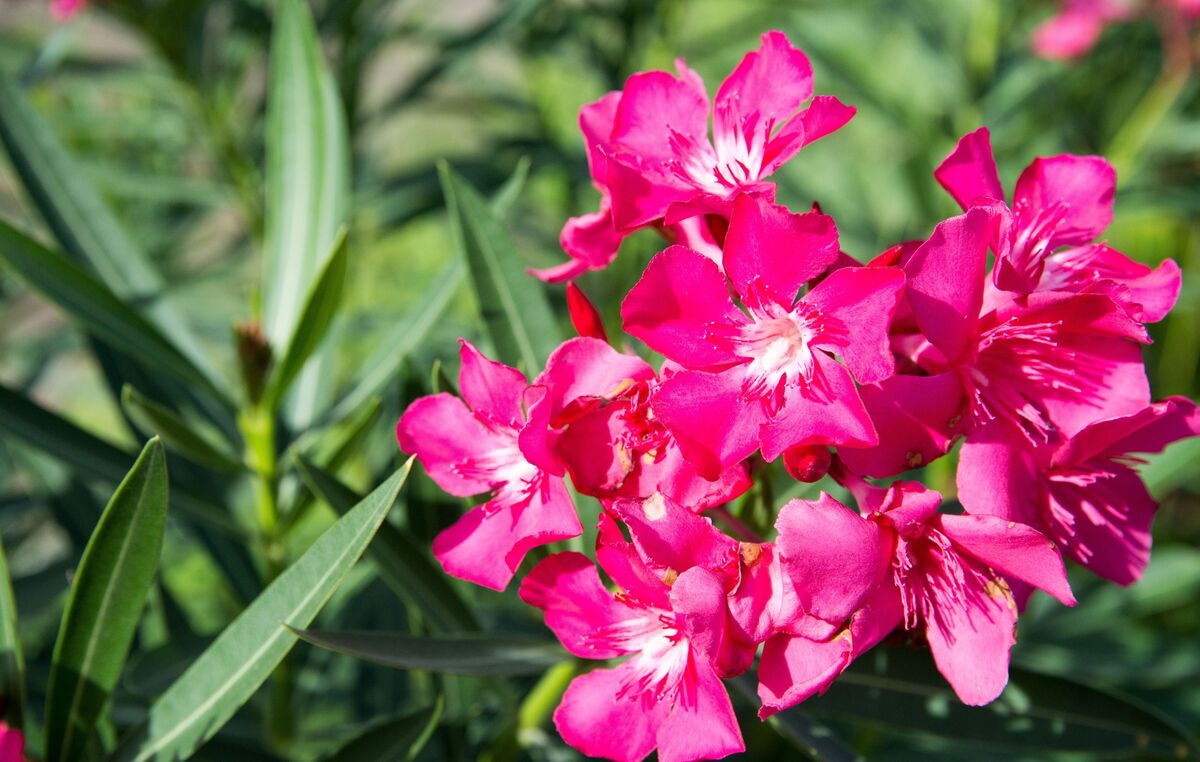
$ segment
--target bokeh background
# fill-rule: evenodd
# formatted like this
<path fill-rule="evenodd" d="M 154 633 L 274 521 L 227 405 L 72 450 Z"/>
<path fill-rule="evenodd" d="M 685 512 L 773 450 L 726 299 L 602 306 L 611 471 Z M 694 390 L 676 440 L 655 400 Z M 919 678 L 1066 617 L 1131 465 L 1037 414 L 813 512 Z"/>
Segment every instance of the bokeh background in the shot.
<path fill-rule="evenodd" d="M 446 273 L 454 251 L 435 164 L 443 159 L 487 195 L 528 160 L 529 180 L 506 220 L 529 266 L 560 262 L 557 234 L 566 217 L 595 208 L 576 119 L 578 110 L 640 69 L 669 68 L 678 55 L 703 76 L 711 92 L 765 30 L 781 29 L 812 58 L 817 92 L 836 95 L 860 110 L 848 127 L 807 149 L 778 175 L 780 201 L 801 209 L 816 201 L 838 221 L 844 250 L 863 261 L 892 243 L 921 237 L 956 209 L 931 172 L 961 134 L 987 124 L 1006 188 L 1033 157 L 1064 152 L 1105 155 L 1117 166 L 1120 186 L 1108 242 L 1148 265 L 1174 257 L 1184 270 L 1184 291 L 1172 316 L 1149 329 L 1155 343 L 1145 352 L 1154 393 L 1197 396 L 1200 316 L 1200 84 L 1176 29 L 1148 17 L 1111 26 L 1091 53 L 1070 63 L 1039 60 L 1028 49 L 1032 30 L 1055 11 L 1055 3 L 1030 0 L 836 0 L 803 2 L 702 0 L 316 0 L 311 6 L 347 119 L 351 149 L 350 266 L 345 304 L 329 341 L 328 392 L 336 402 L 387 351 L 395 365 L 377 394 L 381 405 L 338 468 L 346 483 L 365 491 L 397 460 L 392 428 L 406 400 L 428 388 L 435 360 L 454 370 L 457 337 L 482 335 L 471 291 Z M 165 275 L 166 297 L 184 313 L 222 376 L 238 378 L 232 326 L 256 316 L 262 281 L 265 116 L 272 4 L 253 0 L 100 0 L 68 22 L 56 23 L 42 1 L 0 0 L 0 69 L 20 80 L 30 101 L 131 235 Z M 1073 574 L 1079 607 L 1066 612 L 1037 599 L 1022 623 L 1013 663 L 1132 695 L 1192 732 L 1200 728 L 1200 451 L 1186 442 L 1151 460 L 1146 478 L 1161 503 L 1152 562 L 1144 580 L 1128 590 Z M 448 707 L 422 759 L 574 759 L 547 724 L 513 733 L 514 714 L 536 680 L 455 678 L 388 670 L 302 645 L 295 651 L 294 731 L 285 744 L 265 741 L 260 731 L 264 701 L 251 701 L 202 753 L 225 759 L 319 759 L 373 720 L 424 707 L 439 693 Z M 70 574 L 112 486 L 5 431 L 0 446 L 0 527 L 14 583 L 35 723 Z M 146 438 L 121 410 L 119 378 L 61 310 L 0 271 L 0 381 L 108 443 L 131 451 Z M 113 704 L 114 723 L 127 725 L 240 609 L 260 582 L 237 579 L 181 521 L 172 521 L 157 588 Z M 857 751 L 881 760 L 933 753 L 962 758 L 987 756 L 988 743 L 965 745 L 885 717 L 860 721 L 840 713 L 821 720 Z M 421 616 L 382 583 L 370 565 L 360 564 L 318 620 L 337 629 L 421 630 Z M 618 336 L 617 304 L 660 242 L 649 232 L 632 238 L 613 268 L 580 281 Z M 0 156 L 0 217 L 44 242 L 53 239 L 5 154 Z M 491 630 L 538 632 L 537 619 L 508 594 L 456 587 Z M 418 481 L 394 520 L 425 543 L 456 509 Z M 750 756 L 766 760 L 799 753 L 776 727 L 746 722 Z M 319 502 L 299 516 L 283 540 L 294 557 L 336 516 Z M 237 512 L 251 489 L 244 478 L 222 477 L 215 487 Z M 549 287 L 556 314 L 565 317 L 562 287 Z M 443 292 L 448 306 L 429 315 L 430 294 Z M 952 493 L 951 470 L 929 476 Z M 915 706 L 936 716 L 936 701 L 916 698 Z M 395 344 L 398 330 L 420 340 Z"/>

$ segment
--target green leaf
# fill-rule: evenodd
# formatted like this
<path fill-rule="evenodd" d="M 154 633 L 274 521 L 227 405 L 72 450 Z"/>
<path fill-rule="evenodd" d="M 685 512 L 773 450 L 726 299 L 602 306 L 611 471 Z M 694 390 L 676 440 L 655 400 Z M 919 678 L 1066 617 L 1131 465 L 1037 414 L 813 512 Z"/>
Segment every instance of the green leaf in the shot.
<path fill-rule="evenodd" d="M 84 330 L 159 372 L 169 374 L 182 383 L 204 389 L 217 399 L 223 399 L 221 392 L 211 384 L 206 376 L 150 323 L 101 282 L 60 254 L 39 244 L 4 222 L 0 220 L 0 260 L 26 283 L 75 319 Z"/>
<path fill-rule="evenodd" d="M 326 268 L 340 228 L 346 223 L 350 188 L 350 154 L 345 116 L 336 86 L 323 58 L 307 4 L 301 0 L 285 0 L 278 5 L 271 48 L 266 143 L 266 216 L 264 240 L 263 329 L 272 345 L 278 348 L 292 345 L 305 309 L 305 301 Z M 314 356 L 290 401 L 289 412 L 297 429 L 306 427 L 330 382 L 325 351 Z"/>
<path fill-rule="evenodd" d="M 408 670 L 423 670 L 452 674 L 484 676 L 499 676 L 537 674 L 572 657 L 557 642 L 544 639 L 494 635 L 464 635 L 449 637 L 426 637 L 397 632 L 352 632 L 307 631 L 296 629 L 297 635 L 311 644 L 387 667 Z"/>
<path fill-rule="evenodd" d="M 112 497 L 84 551 L 69 596 L 54 651 L 46 704 L 46 748 L 49 761 L 82 759 L 110 695 L 119 679 L 158 566 L 168 507 L 168 483 L 164 450 L 158 439 L 151 439 Z"/>
<path fill-rule="evenodd" d="M 150 708 L 146 722 L 124 738 L 111 759 L 115 762 L 184 759 L 220 729 L 266 680 L 295 644 L 296 636 L 281 624 L 285 622 L 306 626 L 314 618 L 365 549 L 390 510 L 411 469 L 411 458 L 402 468 L 322 534 L 300 558 L 286 569 L 238 618 L 222 631 L 215 641 Z"/>
<path fill-rule="evenodd" d="M 397 762 L 415 759 L 426 744 L 441 718 L 444 703 L 440 696 L 433 707 L 374 724 L 360 735 L 342 747 L 333 755 L 327 758 L 326 762 L 359 762 L 363 760 L 385 760 Z"/>
<path fill-rule="evenodd" d="M 822 762 L 856 762 L 862 758 L 851 749 L 829 729 L 814 721 L 802 708 L 775 714 L 766 721 L 782 736 L 802 751 L 808 758 Z M 755 671 L 749 671 L 728 681 L 753 704 L 758 704 L 757 686 L 758 680 Z"/>
<path fill-rule="evenodd" d="M 2 544 L 0 544 L 0 695 L 6 698 L 0 719 L 17 728 L 21 728 L 24 696 L 24 658 L 17 628 L 18 616 L 11 580 Z"/>
<path fill-rule="evenodd" d="M 496 218 L 503 220 L 510 214 L 526 184 L 530 172 L 531 161 L 527 155 L 520 159 L 513 173 L 493 195 L 490 207 Z"/>
<path fill-rule="evenodd" d="M 326 261 L 324 269 L 312 284 L 312 288 L 306 300 L 297 325 L 284 353 L 273 369 L 264 394 L 263 405 L 269 410 L 273 410 L 301 371 L 309 358 L 320 345 L 331 325 L 339 307 L 346 279 L 348 262 L 346 233 L 344 228 L 337 237 L 332 256 Z"/>
<path fill-rule="evenodd" d="M 936 670 L 928 653 L 907 648 L 878 648 L 858 660 L 836 680 L 825 696 L 809 699 L 795 711 L 841 718 L 901 733 L 920 733 L 969 743 L 972 748 L 989 748 L 1042 756 L 1054 752 L 1135 756 L 1139 758 L 1188 758 L 1197 752 L 1186 734 L 1155 711 L 1131 700 L 1065 679 L 1012 668 L 1008 687 L 998 700 L 985 707 L 964 706 Z"/>
<path fill-rule="evenodd" d="M 442 163 L 439 168 L 455 245 L 466 263 L 486 331 L 496 349 L 500 361 L 516 366 L 531 374 L 538 372 L 551 352 L 559 345 L 561 337 L 542 284 L 527 273 L 511 236 L 489 205 L 473 187 Z"/>
<path fill-rule="evenodd" d="M 132 420 L 145 432 L 157 434 L 169 448 L 191 460 L 219 471 L 238 472 L 244 467 L 233 455 L 217 447 L 195 431 L 170 409 L 150 399 L 128 384 L 123 387 L 121 398 L 123 407 Z"/>
<path fill-rule="evenodd" d="M 403 530 L 391 523 L 384 523 L 367 551 L 375 563 L 384 582 L 401 597 L 419 609 L 434 629 L 443 632 L 476 631 L 480 626 L 473 613 L 421 545 Z M 319 468 L 301 454 L 294 455 L 298 471 L 314 494 L 322 498 L 340 514 L 344 514 L 357 500 L 355 493 L 327 472 Z"/>
<path fill-rule="evenodd" d="M 65 251 L 78 263 L 86 263 L 117 296 L 132 303 L 144 304 L 144 313 L 172 343 L 204 376 L 209 386 L 215 387 L 218 375 L 201 350 L 199 343 L 180 314 L 169 301 L 161 298 L 166 282 L 155 268 L 149 256 L 131 239 L 48 126 L 34 110 L 16 83 L 8 76 L 0 73 L 0 139 L 6 146 L 13 165 L 34 203 Z"/>

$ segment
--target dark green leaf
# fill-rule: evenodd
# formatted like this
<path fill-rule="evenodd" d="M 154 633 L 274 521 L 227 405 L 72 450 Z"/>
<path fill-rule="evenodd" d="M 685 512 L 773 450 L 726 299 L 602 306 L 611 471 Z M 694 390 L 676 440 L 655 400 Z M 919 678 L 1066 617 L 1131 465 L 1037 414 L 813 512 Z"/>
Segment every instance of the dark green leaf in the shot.
<path fill-rule="evenodd" d="M 366 760 L 385 760 L 397 762 L 415 759 L 429 739 L 442 714 L 443 703 L 440 697 L 433 707 L 375 724 L 327 758 L 327 762 L 358 762 Z"/>
<path fill-rule="evenodd" d="M 382 579 L 395 592 L 420 610 L 432 627 L 441 632 L 473 631 L 479 629 L 478 620 L 422 546 L 403 530 L 391 523 L 385 523 L 368 549 L 369 555 L 376 564 Z M 301 475 L 313 493 L 321 497 L 340 514 L 344 514 L 357 500 L 356 494 L 330 474 L 316 466 L 301 455 L 294 458 Z"/>
<path fill-rule="evenodd" d="M 16 604 L 3 546 L 0 543 L 0 696 L 4 696 L 5 700 L 0 719 L 17 728 L 21 728 L 24 694 L 24 659 L 17 628 L 18 619 Z"/>
<path fill-rule="evenodd" d="M 168 506 L 168 483 L 164 449 L 158 440 L 152 438 L 117 489 L 104 512 L 84 552 L 72 586 L 54 651 L 46 708 L 46 754 L 49 761 L 82 759 L 109 697 L 120 676 L 158 566 Z"/>
<path fill-rule="evenodd" d="M 408 670 L 424 670 L 451 674 L 489 676 L 536 674 L 571 657 L 557 642 L 541 639 L 494 635 L 480 635 L 445 637 L 425 637 L 393 632 L 340 632 L 295 630 L 300 637 L 311 644 L 387 667 Z"/>
<path fill-rule="evenodd" d="M 130 385 L 124 385 L 121 397 L 123 407 L 132 420 L 147 433 L 157 434 L 169 448 L 195 462 L 220 471 L 235 472 L 244 468 L 233 455 L 220 449 L 195 431 L 170 409 L 146 397 Z"/>
<path fill-rule="evenodd" d="M 511 236 L 489 205 L 478 192 L 443 163 L 439 168 L 455 245 L 466 264 L 486 330 L 495 347 L 500 361 L 519 367 L 529 374 L 537 373 L 550 353 L 558 346 L 561 337 L 542 284 L 527 273 Z"/>
<path fill-rule="evenodd" d="M 309 624 L 365 549 L 390 510 L 411 469 L 411 458 L 402 468 L 322 534 L 300 558 L 286 569 L 212 644 L 170 688 L 166 690 L 150 708 L 146 722 L 124 738 L 112 758 L 113 762 L 156 760 L 163 762 L 187 758 L 194 750 L 215 734 L 266 680 L 291 649 L 297 637 L 281 623 Z"/>

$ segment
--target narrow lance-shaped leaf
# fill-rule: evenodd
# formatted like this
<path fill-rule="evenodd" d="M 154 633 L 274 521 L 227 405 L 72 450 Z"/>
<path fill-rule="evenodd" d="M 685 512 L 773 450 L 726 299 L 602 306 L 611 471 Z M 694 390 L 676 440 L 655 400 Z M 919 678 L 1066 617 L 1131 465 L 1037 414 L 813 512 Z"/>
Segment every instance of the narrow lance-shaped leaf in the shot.
<path fill-rule="evenodd" d="M 387 667 L 399 669 L 415 669 L 452 674 L 488 676 L 537 674 L 572 657 L 556 642 L 551 640 L 497 635 L 469 635 L 434 637 L 415 636 L 399 632 L 352 632 L 308 631 L 297 629 L 296 634 L 311 644 Z"/>
<path fill-rule="evenodd" d="M 339 307 L 346 279 L 348 263 L 346 233 L 344 228 L 336 240 L 333 254 L 327 261 L 323 270 L 314 282 L 306 300 L 297 325 L 288 345 L 272 371 L 264 395 L 263 404 L 269 410 L 275 407 L 301 371 L 309 357 L 317 350 L 329 329 Z"/>
<path fill-rule="evenodd" d="M 402 529 L 390 523 L 385 523 L 368 549 L 369 554 L 378 567 L 382 579 L 392 590 L 418 608 L 433 628 L 442 632 L 476 631 L 480 626 L 472 612 L 424 549 Z M 298 471 L 313 493 L 321 497 L 340 514 L 344 514 L 357 500 L 355 493 L 326 471 L 322 470 L 302 455 L 294 456 Z"/>
<path fill-rule="evenodd" d="M 21 728 L 24 697 L 24 659 L 17 628 L 18 616 L 11 581 L 3 548 L 0 543 L 0 695 L 6 698 L 0 719 L 17 728 Z"/>
<path fill-rule="evenodd" d="M 62 255 L 39 244 L 0 220 L 0 260 L 26 283 L 76 320 L 81 328 L 162 373 L 171 375 L 181 383 L 208 390 L 215 398 L 222 399 L 222 394 L 195 365 L 168 341 L 159 330 L 102 283 Z"/>
<path fill-rule="evenodd" d="M 194 430 L 170 409 L 148 398 L 130 385 L 126 385 L 122 390 L 121 400 L 123 408 L 133 421 L 145 431 L 157 434 L 169 448 L 193 461 L 220 471 L 233 472 L 241 470 L 242 466 L 233 455 L 220 449 Z"/>
<path fill-rule="evenodd" d="M 277 348 L 293 345 L 308 298 L 334 250 L 339 228 L 346 222 L 350 191 L 349 148 L 344 112 L 332 75 L 323 58 L 307 4 L 299 0 L 285 0 L 279 4 L 272 37 L 266 142 L 267 184 L 263 295 L 263 326 L 269 341 Z M 305 428 L 328 393 L 330 378 L 328 353 L 323 351 L 300 358 L 309 361 L 289 400 L 288 415 L 295 428 Z"/>
<path fill-rule="evenodd" d="M 158 566 L 168 506 L 168 484 L 164 450 L 158 439 L 151 439 L 109 502 L 82 556 L 67 603 L 54 652 L 46 705 L 46 748 L 49 761 L 82 759 L 102 712 L 121 673 Z"/>
<path fill-rule="evenodd" d="M 440 696 L 433 707 L 373 725 L 356 738 L 344 745 L 333 755 L 327 758 L 326 762 L 359 762 L 363 760 L 386 760 L 398 762 L 415 759 L 428 741 L 441 718 L 444 702 Z"/>
<path fill-rule="evenodd" d="M 488 204 L 475 189 L 443 163 L 439 168 L 455 244 L 466 264 L 487 334 L 495 345 L 499 360 L 519 367 L 531 374 L 536 373 L 560 341 L 561 337 L 542 284 L 528 274 L 510 234 Z"/>
<path fill-rule="evenodd" d="M 411 469 L 412 459 L 320 536 L 302 556 L 286 569 L 236 620 L 223 630 L 214 642 L 150 708 L 146 722 L 124 738 L 110 759 L 114 762 L 157 760 L 161 762 L 186 758 L 219 730 L 266 680 L 295 644 L 296 637 L 282 622 L 306 626 L 314 618 L 365 549 L 390 510 Z"/>
<path fill-rule="evenodd" d="M 145 314 L 202 373 L 211 386 L 219 376 L 199 348 L 199 343 L 180 314 L 168 300 L 160 298 L 165 287 L 165 281 L 144 250 L 132 240 L 48 126 L 31 106 L 15 81 L 0 72 L 0 139 L 6 146 L 14 168 L 41 214 L 65 250 L 76 262 L 86 263 L 118 297 L 135 302 L 146 301 Z"/>

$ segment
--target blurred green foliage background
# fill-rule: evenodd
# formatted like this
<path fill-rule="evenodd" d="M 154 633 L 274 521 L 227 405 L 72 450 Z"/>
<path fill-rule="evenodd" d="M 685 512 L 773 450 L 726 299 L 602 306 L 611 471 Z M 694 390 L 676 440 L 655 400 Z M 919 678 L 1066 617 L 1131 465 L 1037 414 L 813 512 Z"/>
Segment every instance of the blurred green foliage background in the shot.
<path fill-rule="evenodd" d="M 316 0 L 311 7 L 350 129 L 349 270 L 343 306 L 327 343 L 326 394 L 335 406 L 396 332 L 416 336 L 377 391 L 380 406 L 337 467 L 343 481 L 365 493 L 399 462 L 391 429 L 406 401 L 428 389 L 435 360 L 454 368 L 458 337 L 481 338 L 477 308 L 460 275 L 446 273 L 454 249 L 435 164 L 441 158 L 488 195 L 529 157 L 529 182 L 506 219 L 528 266 L 558 263 L 557 234 L 566 217 L 595 208 L 576 119 L 578 109 L 639 70 L 669 67 L 677 55 L 702 74 L 711 92 L 765 30 L 781 29 L 812 58 L 818 93 L 834 94 L 860 110 L 848 127 L 803 152 L 778 175 L 780 201 L 801 209 L 816 201 L 838 222 L 844 250 L 864 260 L 893 243 L 921 237 L 956 209 L 931 172 L 963 132 L 988 124 L 1006 188 L 1032 157 L 1063 152 L 1105 154 L 1118 166 L 1119 190 L 1109 243 L 1149 265 L 1174 257 L 1184 269 L 1184 290 L 1174 314 L 1152 328 L 1146 358 L 1155 395 L 1197 395 L 1200 329 L 1200 77 L 1167 56 L 1152 20 L 1114 25 L 1088 56 L 1068 64 L 1036 60 L 1028 49 L 1030 31 L 1054 11 L 1054 3 L 1030 0 L 817 0 L 729 2 L 725 0 Z M 262 295 L 267 69 L 274 4 L 252 0 L 100 0 L 69 23 L 55 24 L 41 1 L 0 0 L 0 70 L 19 78 L 36 110 L 164 276 L 167 299 L 185 315 L 222 378 L 238 378 L 234 323 L 256 320 Z M 1152 563 L 1143 582 L 1127 590 L 1073 574 L 1080 607 L 1066 612 L 1037 599 L 1023 622 L 1013 663 L 1120 691 L 1148 703 L 1194 733 L 1200 723 L 1200 448 L 1184 442 L 1149 464 L 1148 480 L 1161 502 Z M 482 680 L 387 670 L 301 644 L 294 654 L 293 725 L 283 742 L 260 733 L 266 699 L 250 702 L 202 753 L 227 759 L 321 758 L 375 720 L 428 706 L 441 694 L 447 706 L 423 759 L 574 758 L 541 715 L 531 724 L 514 716 L 534 679 Z M 0 525 L 14 586 L 35 726 L 69 577 L 113 485 L 5 433 L 0 449 Z M 205 541 L 172 514 L 155 591 L 112 705 L 115 725 L 128 725 L 260 588 L 262 575 L 232 576 Z M 0 380 L 101 439 L 131 451 L 147 437 L 122 410 L 118 378 L 86 337 L 59 309 L 0 271 Z M 371 566 L 360 564 L 317 620 L 327 628 L 424 631 L 420 614 L 385 587 Z M 865 723 L 837 714 L 829 726 L 857 750 L 883 760 L 937 752 L 953 757 L 986 757 L 988 742 L 967 746 L 884 719 Z M 613 268 L 580 281 L 618 336 L 617 304 L 660 242 L 649 232 L 633 237 Z M 425 543 L 460 508 L 415 473 L 394 521 Z M 539 633 L 538 621 L 515 598 L 454 585 L 491 631 Z M 43 242 L 53 239 L 5 157 L 0 160 L 0 217 Z M 250 480 L 172 463 L 172 469 L 219 495 L 241 521 L 253 512 Z M 337 515 L 320 502 L 301 510 L 281 537 L 285 559 L 295 558 Z M 778 759 L 791 748 L 777 727 L 743 723 L 752 758 Z M 313 453 L 340 423 L 328 417 L 285 443 Z M 563 291 L 546 289 L 566 332 Z M 450 303 L 443 313 L 422 312 L 439 293 Z M 942 489 L 952 491 L 952 471 L 929 474 Z M 269 562 L 251 548 L 257 571 Z M 933 697 L 920 710 L 938 716 Z"/>

